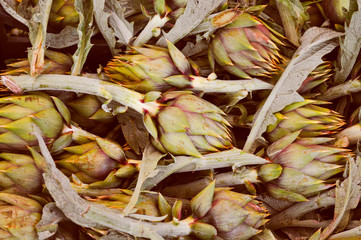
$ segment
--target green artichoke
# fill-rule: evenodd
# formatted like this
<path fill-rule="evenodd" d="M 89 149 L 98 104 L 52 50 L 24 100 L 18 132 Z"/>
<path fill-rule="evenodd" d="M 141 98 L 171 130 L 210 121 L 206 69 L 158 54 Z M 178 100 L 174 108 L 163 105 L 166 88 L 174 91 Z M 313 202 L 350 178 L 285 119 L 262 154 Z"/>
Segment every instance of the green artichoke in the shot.
<path fill-rule="evenodd" d="M 5 193 L 0 193 L 0 239 L 9 240 L 34 240 L 38 239 L 37 230 L 36 232 L 35 225 L 41 220 L 42 206 L 38 202 L 30 198 L 25 197 L 13 194 Z"/>
<path fill-rule="evenodd" d="M 0 98 L 0 150 L 12 151 L 27 150 L 27 146 L 37 146 L 38 142 L 36 137 L 33 133 L 35 125 L 40 129 L 44 139 L 47 144 L 51 144 L 59 135 L 62 131 L 64 123 L 69 122 L 69 113 L 67 109 L 60 100 L 54 97 L 50 97 L 44 93 L 40 94 L 31 94 L 16 96 L 9 96 Z"/>
<path fill-rule="evenodd" d="M 37 167 L 32 157 L 24 154 L 6 153 L 0 153 L 0 187 L 3 193 L 4 192 L 16 194 L 28 194 L 35 193 L 41 191 L 43 182 L 42 173 Z"/>
<path fill-rule="evenodd" d="M 223 117 L 223 112 L 216 106 L 192 94 L 192 92 L 183 91 L 165 92 L 157 102 L 161 104 L 157 114 L 146 112 L 144 122 L 151 136 L 151 141 L 156 148 L 163 152 L 168 152 L 175 155 L 188 155 L 201 157 L 203 153 L 214 152 L 232 147 L 232 142 L 230 132 L 228 128 L 229 124 Z"/>
<path fill-rule="evenodd" d="M 60 155 L 56 158 L 56 162 L 62 172 L 69 176 L 73 174 L 81 181 L 87 184 L 91 184 L 90 187 L 118 187 L 122 181 L 116 177 L 116 169 L 122 169 L 122 166 L 126 166 L 126 161 L 124 153 L 121 147 L 116 143 L 107 139 L 98 137 L 95 141 L 91 141 L 87 143 L 64 148 L 65 152 Z M 119 174 L 118 175 L 123 177 L 125 175 Z M 124 169 L 120 171 L 124 172 Z"/>
<path fill-rule="evenodd" d="M 237 12 L 238 16 L 234 18 L 232 22 L 217 30 L 212 37 L 209 46 L 209 57 L 211 64 L 214 68 L 215 61 L 223 68 L 230 73 L 241 78 L 246 78 L 266 76 L 276 73 L 278 63 L 283 58 L 279 55 L 277 44 L 282 44 L 268 29 L 257 17 L 245 12 L 237 10 L 225 10 L 228 11 Z"/>
<path fill-rule="evenodd" d="M 275 113 L 277 120 L 275 124 L 267 126 L 267 138 L 271 143 L 287 135 L 296 131 L 301 130 L 300 137 L 313 137 L 329 135 L 334 133 L 345 124 L 340 114 L 327 108 L 321 107 L 318 105 L 327 104 L 327 102 L 316 100 L 309 100 L 309 99 L 302 102 L 296 102 L 285 107 L 282 111 Z"/>
<path fill-rule="evenodd" d="M 267 164 L 260 167 L 259 171 L 259 175 L 262 181 L 266 183 L 266 187 L 271 196 L 277 198 L 295 202 L 308 200 L 307 198 L 333 186 L 332 182 L 327 183 L 326 180 L 343 171 L 346 160 L 350 150 L 332 146 L 329 142 L 333 140 L 332 138 L 298 138 L 301 131 L 297 131 L 287 135 L 276 141 L 267 148 L 267 153 L 273 164 Z"/>
<path fill-rule="evenodd" d="M 43 74 L 68 74 L 71 70 L 73 63 L 71 56 L 63 53 L 50 50 L 45 50 L 45 57 L 43 69 Z M 3 70 L 2 75 L 13 75 L 28 74 L 30 71 L 30 64 L 28 59 L 21 59 L 18 61 L 12 62 L 7 64 L 7 69 Z"/>
<path fill-rule="evenodd" d="M 185 57 L 175 53 L 171 47 L 175 48 L 172 44 L 168 43 L 168 49 L 155 46 L 139 47 L 134 47 L 126 54 L 117 56 L 110 62 L 106 66 L 105 71 L 111 80 L 124 86 L 131 89 L 142 92 L 155 91 L 164 91 L 173 87 L 173 81 L 185 83 L 186 86 L 188 81 L 189 83 L 192 72 L 198 73 L 198 70 L 196 66 L 190 64 Z"/>

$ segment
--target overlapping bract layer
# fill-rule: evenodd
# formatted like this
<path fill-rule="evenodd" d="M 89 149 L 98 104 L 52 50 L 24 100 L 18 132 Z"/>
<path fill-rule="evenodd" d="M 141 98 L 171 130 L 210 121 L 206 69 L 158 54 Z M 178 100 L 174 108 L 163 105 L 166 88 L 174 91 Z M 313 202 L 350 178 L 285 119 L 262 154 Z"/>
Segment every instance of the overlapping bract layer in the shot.
<path fill-rule="evenodd" d="M 302 201 L 306 201 L 307 197 L 318 194 L 320 192 L 333 186 L 334 185 L 324 181 L 336 174 L 342 172 L 346 159 L 349 154 L 349 150 L 332 146 L 329 142 L 333 140 L 332 138 L 298 138 L 300 131 L 295 132 L 287 135 L 273 143 L 267 150 L 269 156 L 273 163 L 264 165 L 260 168 L 259 173 L 261 179 L 265 182 L 267 182 L 266 186 L 270 195 L 276 198 L 282 199 L 294 202 Z"/>
<path fill-rule="evenodd" d="M 88 131 L 99 136 L 106 136 L 106 134 L 110 132 L 110 130 L 114 129 L 116 121 L 116 117 L 109 112 L 105 112 L 102 107 L 102 103 L 96 96 L 92 95 L 85 94 L 85 95 L 80 96 L 75 99 L 71 101 L 66 103 L 72 115 L 72 120 L 78 124 L 79 126 Z"/>
<path fill-rule="evenodd" d="M 215 189 L 215 182 L 213 182 L 195 196 L 190 202 L 190 207 L 192 211 L 192 218 L 196 220 L 191 224 L 192 230 L 192 234 L 201 239 L 215 239 L 215 235 L 222 239 L 233 240 L 244 240 L 249 239 L 253 236 L 261 232 L 261 228 L 267 221 L 266 217 L 268 216 L 267 211 L 259 201 L 256 201 L 254 196 L 240 193 L 226 189 Z"/>
<path fill-rule="evenodd" d="M 154 117 L 149 113 L 145 113 L 145 123 L 147 128 L 151 135 L 151 141 L 156 148 L 163 152 L 168 152 L 175 155 L 189 155 L 199 157 L 204 153 L 213 152 L 232 147 L 232 142 L 229 129 L 228 130 L 229 123 L 222 117 L 223 113 L 219 108 L 207 101 L 196 96 L 192 92 L 182 91 L 166 92 L 159 101 L 163 105 Z"/>
<path fill-rule="evenodd" d="M 217 235 L 223 239 L 234 240 L 242 240 L 248 239 L 257 234 L 262 230 L 258 229 L 266 223 L 267 211 L 260 203 L 261 202 L 255 200 L 253 196 L 243 194 L 228 190 L 218 190 L 216 189 L 211 209 L 208 211 L 203 220 L 204 222 L 209 223 L 216 227 L 217 231 Z"/>
<path fill-rule="evenodd" d="M 174 85 L 186 84 L 190 81 L 188 77 L 192 72 L 192 68 L 197 72 L 196 66 L 192 66 L 184 56 L 174 45 L 168 42 L 168 49 L 155 46 L 139 47 L 132 47 L 132 50 L 126 54 L 117 56 L 109 63 L 105 69 L 105 71 L 112 81 L 119 83 L 126 87 L 142 92 L 155 91 L 165 91 L 174 86 L 172 84 L 174 81 L 179 83 Z"/>
<path fill-rule="evenodd" d="M 57 136 L 61 133 L 64 123 L 69 122 L 69 118 L 70 116 L 68 110 L 58 98 L 50 97 L 44 93 L 45 94 L 32 94 L 16 96 L 9 96 L 0 98 L 0 150 L 17 151 L 26 150 L 28 146 L 38 146 L 37 137 L 33 134 L 34 130 L 34 126 L 36 126 L 40 129 L 44 139 L 47 144 L 52 143 Z"/>
<path fill-rule="evenodd" d="M 44 74 L 68 74 L 70 71 L 73 63 L 72 58 L 68 55 L 63 53 L 50 50 L 46 50 L 45 55 L 44 64 L 42 72 Z M 30 64 L 28 59 L 21 59 L 18 61 L 7 64 L 7 68 L 1 73 L 4 75 L 15 75 L 28 74 L 30 71 Z"/>
<path fill-rule="evenodd" d="M 245 12 L 239 12 L 238 17 L 232 22 L 217 30 L 210 41 L 209 56 L 211 62 L 214 66 L 214 60 L 227 71 L 241 78 L 247 78 L 264 76 L 268 76 L 276 71 L 278 62 L 282 59 L 278 52 L 278 48 L 276 44 L 282 44 L 267 28 L 257 17 Z"/>
<path fill-rule="evenodd" d="M 96 138 L 96 141 L 92 141 L 84 144 L 63 148 L 66 152 L 59 156 L 57 162 L 58 166 L 60 166 L 63 172 L 67 175 L 75 174 L 82 182 L 89 184 L 98 182 L 104 180 L 113 170 L 114 172 L 112 175 L 114 179 L 115 169 L 120 167 L 121 163 L 126 163 L 124 152 L 119 144 L 102 138 Z"/>
<path fill-rule="evenodd" d="M 319 85 L 326 82 L 330 79 L 333 74 L 333 68 L 332 70 L 333 64 L 329 61 L 324 61 L 324 62 L 315 68 L 307 77 L 303 82 L 299 89 L 297 90 L 299 94 L 304 94 L 310 92 L 310 91 L 315 92 L 315 91 Z"/>
<path fill-rule="evenodd" d="M 36 201 L 30 198 L 25 197 L 13 194 L 4 193 L 0 193 L 0 239 L 9 240 L 23 240 L 25 239 L 30 240 L 34 240 L 38 239 L 37 230 L 36 232 L 35 226 L 41 219 L 42 210 L 42 206 Z"/>
<path fill-rule="evenodd" d="M 32 157 L 24 154 L 6 153 L 0 153 L 0 186 L 1 192 L 4 192 L 22 195 L 35 193 L 41 191 L 43 182 L 42 173 L 40 169 L 38 169 Z"/>
<path fill-rule="evenodd" d="M 75 0 L 53 0 L 49 17 L 49 24 L 54 28 L 58 30 L 60 30 L 65 27 L 67 26 L 71 26 L 76 27 L 79 21 L 79 15 L 75 8 L 74 4 Z M 37 4 L 39 0 L 32 0 L 33 4 Z"/>
<path fill-rule="evenodd" d="M 327 102 L 316 100 L 311 100 L 309 99 L 302 102 L 298 102 L 288 105 L 281 111 L 275 114 L 277 121 L 274 125 L 269 125 L 267 129 L 267 138 L 271 143 L 287 135 L 296 131 L 301 130 L 300 137 L 314 137 L 328 135 L 333 133 L 344 125 L 341 115 L 336 112 L 317 105 L 327 104 Z"/>

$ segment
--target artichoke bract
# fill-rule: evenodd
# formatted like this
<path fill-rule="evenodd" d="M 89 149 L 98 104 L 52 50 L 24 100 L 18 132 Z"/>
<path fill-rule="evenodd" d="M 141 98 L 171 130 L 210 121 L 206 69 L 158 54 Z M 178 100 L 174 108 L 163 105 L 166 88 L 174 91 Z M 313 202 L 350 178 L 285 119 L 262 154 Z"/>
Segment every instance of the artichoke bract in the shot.
<path fill-rule="evenodd" d="M 276 73 L 278 63 L 281 59 L 276 43 L 282 45 L 282 44 L 258 18 L 248 13 L 235 10 L 227 10 L 233 12 L 237 11 L 238 16 L 230 23 L 219 29 L 215 32 L 211 39 L 209 47 L 209 57 L 211 64 L 214 68 L 215 61 L 223 68 L 230 73 L 241 78 L 246 78 L 266 76 Z"/>
<path fill-rule="evenodd" d="M 0 153 L 0 187 L 2 192 L 18 194 L 22 195 L 35 193 L 41 191 L 43 182 L 42 171 L 38 169 L 32 157 L 24 154 L 6 153 Z"/>
<path fill-rule="evenodd" d="M 0 202 L 1 200 L 0 209 L 0 239 L 9 240 L 9 239 L 16 240 L 21 240 L 25 239 L 30 240 L 34 240 L 38 239 L 37 232 L 35 226 L 41 219 L 42 209 L 42 205 L 33 199 L 17 195 L 16 194 L 0 193 Z"/>
<path fill-rule="evenodd" d="M 33 133 L 35 125 L 41 130 L 44 139 L 47 144 L 51 144 L 54 140 L 62 131 L 64 124 L 69 122 L 69 113 L 67 109 L 60 100 L 54 97 L 50 97 L 44 93 L 45 94 L 31 94 L 16 96 L 9 96 L 0 98 L 0 150 L 13 151 L 20 150 L 27 150 L 27 146 L 37 146 L 38 142 L 36 137 Z"/>
<path fill-rule="evenodd" d="M 307 198 L 335 185 L 324 181 L 338 173 L 342 172 L 350 150 L 332 146 L 329 142 L 333 140 L 332 138 L 299 138 L 300 131 L 289 134 L 278 140 L 268 147 L 267 151 L 268 155 L 273 163 L 261 166 L 259 170 L 259 175 L 262 181 L 266 182 L 266 188 L 272 197 L 294 202 L 307 201 Z"/>
<path fill-rule="evenodd" d="M 336 132 L 341 127 L 345 124 L 340 114 L 327 108 L 318 105 L 329 104 L 323 101 L 306 99 L 305 101 L 291 104 L 285 107 L 282 111 L 275 113 L 277 120 L 275 124 L 267 126 L 267 138 L 271 143 L 283 137 L 296 131 L 302 130 L 299 136 L 302 137 L 313 137 L 329 135 Z"/>
<path fill-rule="evenodd" d="M 201 157 L 203 153 L 214 152 L 232 147 L 232 142 L 230 132 L 228 128 L 229 124 L 222 116 L 224 114 L 219 108 L 207 101 L 195 96 L 192 92 L 186 91 L 165 92 L 158 101 L 161 105 L 156 114 L 147 112 L 144 119 L 145 124 L 151 136 L 151 141 L 156 148 L 163 152 L 168 152 L 175 155 L 189 155 L 197 157 Z"/>

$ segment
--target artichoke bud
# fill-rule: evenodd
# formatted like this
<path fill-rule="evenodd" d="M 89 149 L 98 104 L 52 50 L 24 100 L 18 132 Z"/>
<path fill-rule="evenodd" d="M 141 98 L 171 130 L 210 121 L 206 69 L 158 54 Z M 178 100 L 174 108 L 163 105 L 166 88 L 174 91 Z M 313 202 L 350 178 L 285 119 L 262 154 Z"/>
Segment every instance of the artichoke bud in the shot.
<path fill-rule="evenodd" d="M 247 78 L 265 76 L 269 76 L 276 73 L 278 65 L 282 58 L 278 52 L 278 48 L 276 44 L 283 45 L 281 41 L 274 36 L 271 32 L 257 17 L 245 12 L 233 9 L 229 9 L 217 15 L 213 21 L 213 25 L 221 27 L 214 34 L 211 39 L 208 53 L 211 66 L 214 70 L 215 61 L 224 69 L 235 76 L 242 78 Z"/>
<path fill-rule="evenodd" d="M 131 196 L 126 192 L 128 191 L 132 193 L 131 191 L 124 189 L 123 193 L 119 193 L 105 196 L 100 196 L 96 198 L 89 198 L 88 200 L 92 201 L 96 203 L 101 204 L 110 208 L 116 209 L 121 211 L 122 210 L 126 207 L 129 202 L 131 198 Z M 157 199 L 141 194 L 139 198 L 137 203 L 132 211 L 132 213 L 134 213 L 157 217 L 161 215 L 161 214 L 158 208 Z"/>
<path fill-rule="evenodd" d="M 168 49 L 155 46 L 148 45 L 145 47 L 132 47 L 128 54 L 116 56 L 113 60 L 109 62 L 105 68 L 106 73 L 112 81 L 121 84 L 126 87 L 141 92 L 146 93 L 150 91 L 166 91 L 173 87 L 184 88 L 190 86 L 190 78 L 193 71 L 195 74 L 199 73 L 198 66 L 188 60 L 172 43 L 168 42 Z"/>
<path fill-rule="evenodd" d="M 210 224 L 215 227 L 217 235 L 218 236 L 224 239 L 248 239 L 257 234 L 262 230 L 258 229 L 265 224 L 267 215 L 266 209 L 257 201 L 252 196 L 235 192 L 225 189 L 215 189 L 213 201 L 210 209 L 201 220 L 204 223 Z"/>
<path fill-rule="evenodd" d="M 228 148 L 232 146 L 230 133 L 228 128 L 229 124 L 223 117 L 223 112 L 216 106 L 194 95 L 190 92 L 184 91 L 165 92 L 158 101 L 161 107 L 156 115 L 152 117 L 149 113 L 146 114 L 144 120 L 145 125 L 151 136 L 151 142 L 157 149 L 163 152 L 168 152 L 175 155 L 189 155 L 197 157 L 201 157 L 203 153 L 213 152 Z"/>
<path fill-rule="evenodd" d="M 320 106 L 328 103 L 323 101 L 306 99 L 304 102 L 297 102 L 289 105 L 275 115 L 280 115 L 283 117 L 277 117 L 278 121 L 274 124 L 268 126 L 267 131 L 267 137 L 270 142 L 274 142 L 287 135 L 297 131 L 301 131 L 298 137 L 315 137 L 327 135 L 335 133 L 337 130 L 345 124 L 341 115 L 334 111 Z"/>
<path fill-rule="evenodd" d="M 104 136 L 110 131 L 114 128 L 117 122 L 115 116 L 108 112 L 105 112 L 102 108 L 102 103 L 96 96 L 92 95 L 85 94 L 67 103 L 67 104 L 72 114 L 72 120 L 78 124 L 82 128 L 86 130 L 99 136 Z"/>
<path fill-rule="evenodd" d="M 43 182 L 42 173 L 37 167 L 32 157 L 24 154 L 4 153 L 0 153 L 0 159 L 1 157 L 0 166 L 0 188 L 2 188 L 2 192 L 14 193 L 19 194 L 25 194 L 34 193 L 40 191 L 42 187 Z M 25 181 L 22 179 L 28 179 Z"/>
<path fill-rule="evenodd" d="M 298 88 L 297 93 L 304 94 L 312 92 L 318 92 L 322 91 L 322 87 L 325 87 L 327 80 L 328 82 L 333 74 L 333 63 L 329 61 L 324 61 L 324 62 L 317 66 L 307 77 L 303 82 L 299 89 Z"/>
<path fill-rule="evenodd" d="M 333 139 L 327 138 L 299 138 L 300 131 L 287 135 L 270 145 L 267 152 L 274 164 L 267 164 L 260 167 L 259 172 L 261 180 L 268 183 L 265 184 L 268 191 L 272 197 L 293 202 L 306 201 L 307 198 L 333 186 L 333 184 L 326 183 L 325 180 L 343 171 L 343 165 L 346 161 L 349 150 L 347 149 L 334 147 L 327 142 Z M 273 167 L 276 170 L 272 171 Z"/>
<path fill-rule="evenodd" d="M 50 50 L 46 49 L 45 52 L 45 57 L 43 69 L 42 74 L 69 74 L 70 71 L 73 64 L 72 58 L 68 55 L 63 53 Z M 4 70 L 2 74 L 7 75 L 15 75 L 28 74 L 30 71 L 30 64 L 28 59 L 20 59 L 20 60 L 7 64 L 7 69 Z"/>
<path fill-rule="evenodd" d="M 69 115 L 66 108 L 59 109 L 52 98 L 45 94 L 27 94 L 29 95 L 11 96 L 0 98 L 0 103 L 4 104 L 0 109 L 0 150 L 26 150 L 28 146 L 32 146 L 37 145 L 37 140 L 33 132 L 33 123 L 40 129 L 44 139 L 47 144 L 52 143 L 56 137 L 60 134 Z"/>
<path fill-rule="evenodd" d="M 39 202 L 30 198 L 12 194 L 2 192 L 0 195 L 0 200 L 2 203 L 0 206 L 0 228 L 2 229 L 1 234 L 2 239 L 25 239 L 34 240 L 38 239 L 37 231 L 36 230 L 35 225 L 41 220 L 42 206 Z"/>
<path fill-rule="evenodd" d="M 118 144 L 109 140 L 100 138 L 96 138 L 96 141 L 92 141 L 88 143 L 83 144 L 64 148 L 66 152 L 58 156 L 57 164 L 63 168 L 77 175 L 80 180 L 86 183 L 92 183 L 97 180 L 102 180 L 106 178 L 106 177 L 111 178 L 111 176 L 107 176 L 116 168 L 119 167 L 121 163 L 125 163 L 126 159 L 122 149 Z"/>

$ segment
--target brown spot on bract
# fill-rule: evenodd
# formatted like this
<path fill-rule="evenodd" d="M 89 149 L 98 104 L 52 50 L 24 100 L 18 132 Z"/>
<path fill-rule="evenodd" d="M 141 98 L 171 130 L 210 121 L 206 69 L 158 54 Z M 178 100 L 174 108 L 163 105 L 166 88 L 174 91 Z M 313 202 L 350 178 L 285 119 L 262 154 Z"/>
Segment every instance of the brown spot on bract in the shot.
<path fill-rule="evenodd" d="M 236 9 L 229 9 L 227 10 L 222 12 L 211 19 L 211 23 L 214 27 L 219 28 L 224 26 L 234 21 L 241 13 L 242 12 Z"/>

